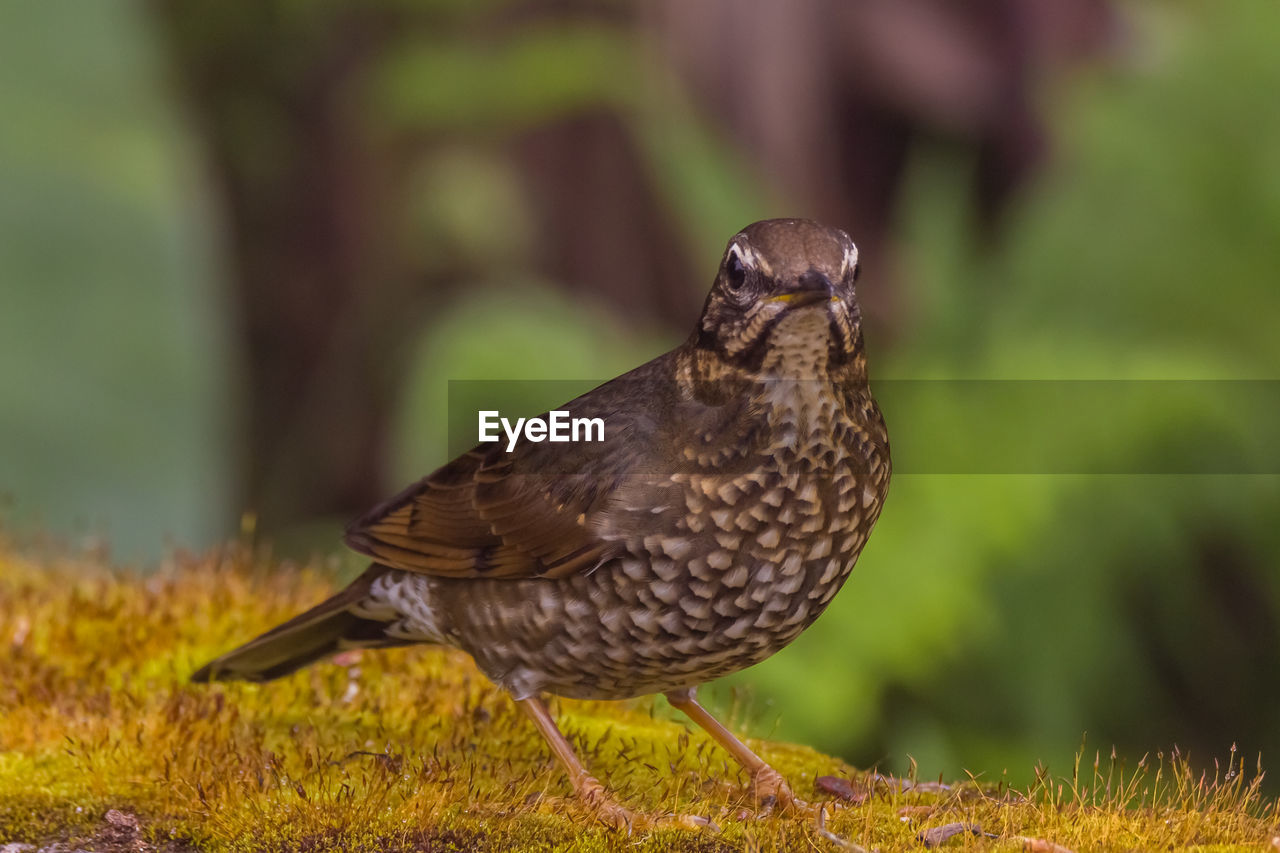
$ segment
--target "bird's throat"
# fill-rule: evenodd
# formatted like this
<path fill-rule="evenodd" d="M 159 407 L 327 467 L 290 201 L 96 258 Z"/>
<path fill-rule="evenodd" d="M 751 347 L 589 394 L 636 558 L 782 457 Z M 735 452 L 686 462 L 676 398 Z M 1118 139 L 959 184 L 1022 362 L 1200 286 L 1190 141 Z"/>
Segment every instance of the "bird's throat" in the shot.
<path fill-rule="evenodd" d="M 761 377 L 767 380 L 827 381 L 831 340 L 830 323 L 827 313 L 820 305 L 789 312 L 778 321 L 771 332 L 761 367 Z"/>

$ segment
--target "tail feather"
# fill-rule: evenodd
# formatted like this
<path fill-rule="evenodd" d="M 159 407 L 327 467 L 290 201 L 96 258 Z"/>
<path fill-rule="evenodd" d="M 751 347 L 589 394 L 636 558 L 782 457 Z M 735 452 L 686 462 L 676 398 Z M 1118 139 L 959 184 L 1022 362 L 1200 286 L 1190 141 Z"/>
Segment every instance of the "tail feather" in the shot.
<path fill-rule="evenodd" d="M 206 664 L 190 676 L 193 682 L 224 680 L 268 681 L 281 677 L 318 660 L 345 649 L 405 645 L 406 641 L 385 636 L 386 622 L 357 615 L 350 609 L 364 598 L 373 580 L 388 570 L 382 566 L 374 565 L 344 590 L 313 608 Z"/>

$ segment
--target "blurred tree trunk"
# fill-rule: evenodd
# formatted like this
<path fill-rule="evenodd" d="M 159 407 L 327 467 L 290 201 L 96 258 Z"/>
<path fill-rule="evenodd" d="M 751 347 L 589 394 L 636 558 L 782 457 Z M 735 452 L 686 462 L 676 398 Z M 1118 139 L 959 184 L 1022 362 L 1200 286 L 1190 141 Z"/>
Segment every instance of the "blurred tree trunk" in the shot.
<path fill-rule="evenodd" d="M 391 388 L 378 360 L 388 356 L 375 327 L 378 314 L 403 286 L 394 257 L 383 250 L 390 212 L 385 191 L 404 167 L 403 157 L 374 142 L 358 119 L 349 83 L 376 55 L 387 34 L 384 20 L 356 8 L 333 15 L 274 3 L 164 2 L 155 4 L 176 73 L 205 146 L 214 187 L 221 192 L 236 323 L 241 336 L 242 378 L 241 508 L 257 513 L 267 532 L 308 517 L 348 514 L 377 500 Z"/>
<path fill-rule="evenodd" d="M 213 185 L 221 196 L 243 363 L 240 507 L 257 515 L 259 529 L 270 535 L 311 519 L 353 516 L 386 497 L 386 444 L 397 391 L 404 379 L 403 355 L 433 308 L 441 306 L 460 283 L 476 277 L 479 271 L 442 261 L 415 265 L 395 238 L 401 234 L 407 177 L 434 139 L 380 127 L 361 98 L 363 79 L 375 68 L 389 42 L 426 25 L 388 4 L 327 6 L 322 10 L 270 2 L 243 5 L 159 0 L 154 4 L 171 61 L 206 150 Z M 537 229 L 532 265 L 576 292 L 596 294 L 636 318 L 687 326 L 698 308 L 684 248 L 645 175 L 639 153 L 615 113 L 558 116 L 513 137 L 507 149 L 527 189 Z"/>
<path fill-rule="evenodd" d="M 617 114 L 601 111 L 551 122 L 522 135 L 512 151 L 533 205 L 539 233 L 534 261 L 543 272 L 575 292 L 590 293 L 615 305 L 623 316 L 657 320 L 683 331 L 693 328 L 703 295 L 699 290 L 710 286 L 712 271 L 693 267 L 686 241 L 682 240 L 647 176 L 641 154 Z"/>

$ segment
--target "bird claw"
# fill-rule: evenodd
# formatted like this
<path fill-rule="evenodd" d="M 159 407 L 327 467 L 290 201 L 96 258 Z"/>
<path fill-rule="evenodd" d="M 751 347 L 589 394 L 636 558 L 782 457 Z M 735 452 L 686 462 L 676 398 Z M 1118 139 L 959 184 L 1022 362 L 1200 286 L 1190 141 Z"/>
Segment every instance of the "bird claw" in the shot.
<path fill-rule="evenodd" d="M 630 835 L 636 830 L 647 831 L 666 829 L 677 829 L 694 832 L 707 831 L 719 833 L 721 828 L 710 819 L 697 815 L 676 813 L 660 815 L 650 815 L 634 812 L 614 800 L 602 784 L 589 775 L 579 783 L 576 793 L 579 798 L 594 814 L 598 820 L 614 829 Z"/>
<path fill-rule="evenodd" d="M 578 782 L 575 793 L 582 803 L 592 811 L 598 820 L 616 830 L 623 831 L 630 835 L 637 822 L 637 816 L 631 811 L 612 798 L 602 784 L 593 777 L 587 776 Z"/>
<path fill-rule="evenodd" d="M 772 767 L 766 765 L 753 774 L 753 788 L 758 810 L 757 816 L 768 816 L 777 811 L 787 815 L 817 819 L 819 811 L 816 807 L 796 797 L 790 786 L 782 775 Z"/>

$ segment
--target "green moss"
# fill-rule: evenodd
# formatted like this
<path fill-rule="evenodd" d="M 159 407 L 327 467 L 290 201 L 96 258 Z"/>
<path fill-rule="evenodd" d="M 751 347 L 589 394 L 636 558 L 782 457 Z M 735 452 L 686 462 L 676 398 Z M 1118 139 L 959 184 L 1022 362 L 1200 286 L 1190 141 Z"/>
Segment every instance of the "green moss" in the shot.
<path fill-rule="evenodd" d="M 0 842 L 90 841 L 106 849 L 125 849 L 140 840 L 168 850 L 428 850 L 520 849 L 554 851 L 800 849 L 823 843 L 811 821 L 775 817 L 752 819 L 743 774 L 720 749 L 651 699 L 628 703 L 556 702 L 553 710 L 586 762 L 628 805 L 652 812 L 683 811 L 710 816 L 723 827 L 719 835 L 665 831 L 631 839 L 601 827 L 571 798 L 567 781 L 538 735 L 503 694 L 477 672 L 465 654 L 435 648 L 355 654 L 267 685 L 191 686 L 186 678 L 197 665 L 326 596 L 333 589 L 318 567 L 262 567 L 243 548 L 231 547 L 205 556 L 176 558 L 161 574 L 129 578 L 87 560 L 51 559 L 33 562 L 0 552 L 0 642 L 9 648 L 0 658 Z M 814 782 L 822 774 L 850 777 L 865 801 L 833 809 L 827 828 L 860 845 L 884 851 L 918 849 L 920 830 L 952 822 L 976 823 L 1000 839 L 957 835 L 950 846 L 1021 850 L 1025 837 L 1051 840 L 1072 849 L 1251 849 L 1280 833 L 1280 811 L 1258 794 L 1259 770 L 1246 775 L 1233 755 L 1215 778 L 1194 776 L 1180 757 L 1159 757 L 1128 773 L 1113 760 L 1019 792 L 996 785 L 915 786 L 871 777 L 803 746 L 755 741 L 751 744 L 790 779 L 800 797 L 823 799 Z"/>

